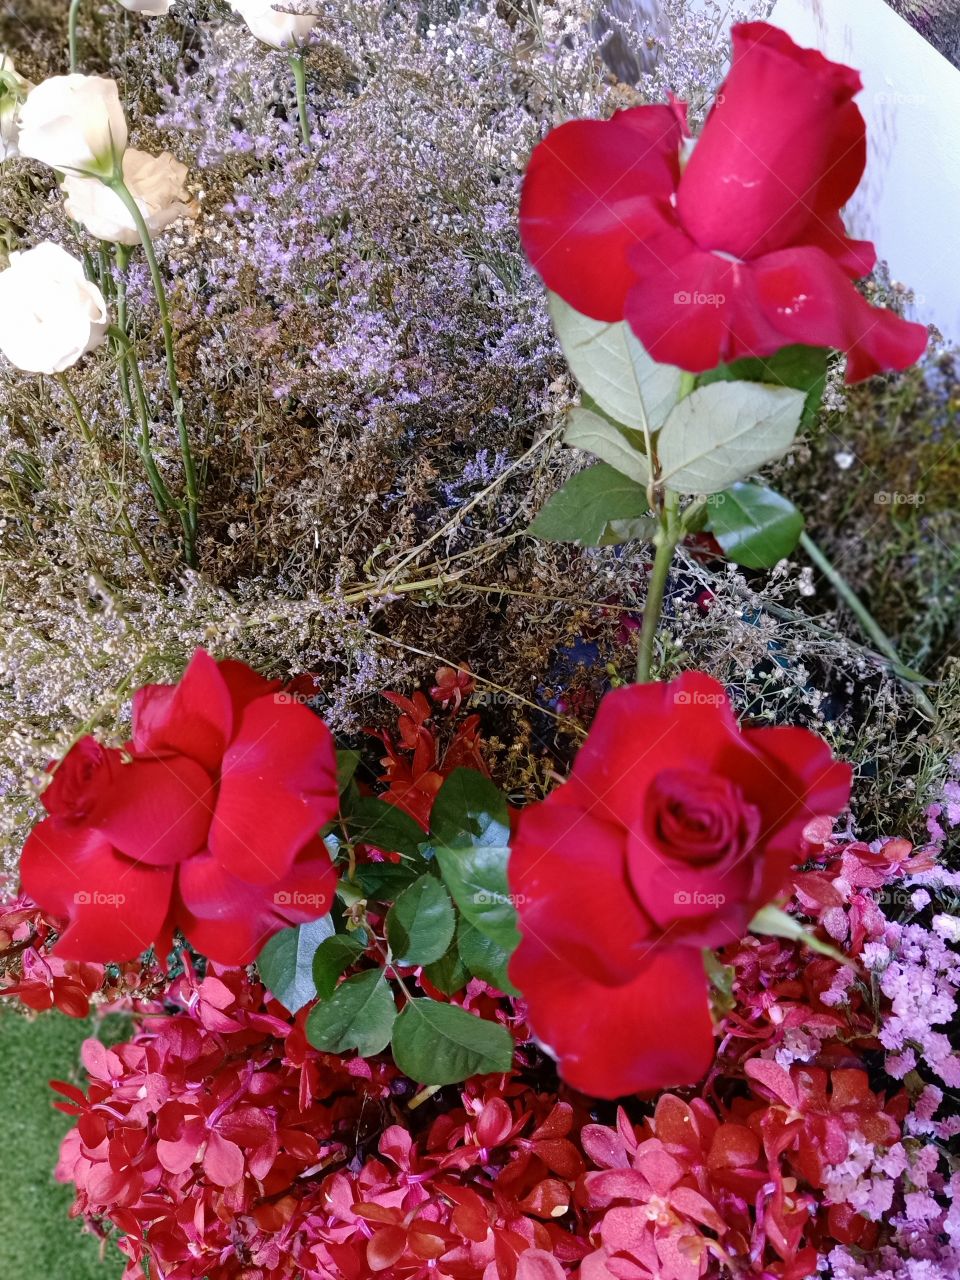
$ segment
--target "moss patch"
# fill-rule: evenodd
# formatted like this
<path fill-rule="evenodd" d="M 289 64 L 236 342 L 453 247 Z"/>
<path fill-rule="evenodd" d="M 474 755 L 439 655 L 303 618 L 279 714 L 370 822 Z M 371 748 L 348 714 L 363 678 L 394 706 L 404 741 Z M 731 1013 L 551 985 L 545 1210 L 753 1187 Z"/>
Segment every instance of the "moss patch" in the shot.
<path fill-rule="evenodd" d="M 53 1010 L 32 1020 L 5 1009 L 0 1011 L 0 1079 L 4 1080 L 0 1110 L 0 1204 L 4 1207 L 0 1228 L 0 1276 L 48 1276 L 63 1280 L 108 1280 L 122 1273 L 123 1260 L 114 1245 L 108 1245 L 101 1260 L 101 1244 L 67 1216 L 73 1197 L 72 1188 L 55 1182 L 52 1172 L 62 1136 L 70 1126 L 70 1119 L 53 1108 L 49 1079 L 58 1078 L 80 1083 L 79 1053 L 82 1040 L 94 1033 L 92 1020 L 78 1021 Z"/>

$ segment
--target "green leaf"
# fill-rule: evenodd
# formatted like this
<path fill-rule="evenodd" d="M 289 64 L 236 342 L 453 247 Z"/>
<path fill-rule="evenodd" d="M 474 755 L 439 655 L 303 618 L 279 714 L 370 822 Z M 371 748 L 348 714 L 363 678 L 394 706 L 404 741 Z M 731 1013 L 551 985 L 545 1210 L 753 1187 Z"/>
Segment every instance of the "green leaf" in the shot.
<path fill-rule="evenodd" d="M 636 434 L 585 408 L 579 407 L 568 412 L 564 439 L 565 443 L 591 453 L 623 475 L 639 484 L 647 485 L 649 478 L 649 466 L 646 456 L 641 450 L 642 440 L 630 439 Z"/>
<path fill-rule="evenodd" d="M 353 883 L 358 886 L 362 896 L 380 901 L 393 901 L 403 889 L 413 883 L 418 874 L 418 869 L 409 862 L 399 864 L 383 862 L 358 864 L 354 870 Z M 349 888 L 349 882 L 341 879 L 340 890 Z"/>
<path fill-rule="evenodd" d="M 710 371 L 698 377 L 699 386 L 718 381 L 754 381 L 800 389 L 806 395 L 800 426 L 808 428 L 816 416 L 826 385 L 829 349 L 794 345 L 782 349 L 774 355 L 766 358 L 746 358 Z"/>
<path fill-rule="evenodd" d="M 519 941 L 516 912 L 509 890 L 506 871 L 510 848 L 505 844 L 501 846 L 476 845 L 470 848 L 449 849 L 442 846 L 437 847 L 437 858 L 446 885 L 465 918 L 509 954 L 515 949 Z"/>
<path fill-rule="evenodd" d="M 660 427 L 679 396 L 683 372 L 676 367 L 657 363 L 648 354 L 625 322 L 611 324 L 593 320 L 577 312 L 557 295 L 550 293 L 549 306 L 554 330 L 572 373 L 582 388 L 603 411 L 627 427 L 642 428 L 645 416 L 651 434 Z"/>
<path fill-rule="evenodd" d="M 465 917 L 508 953 L 517 946 L 516 912 L 510 896 L 506 870 L 509 857 L 510 823 L 506 799 L 495 785 L 481 774 L 470 769 L 456 769 L 445 781 L 435 800 L 431 818 L 432 834 L 437 861 L 446 886 Z"/>
<path fill-rule="evenodd" d="M 458 934 L 458 945 L 461 958 L 469 972 L 505 994 L 519 995 L 518 991 L 510 981 L 507 970 L 509 953 L 465 919 L 461 918 Z"/>
<path fill-rule="evenodd" d="M 342 793 L 351 782 L 361 759 L 361 755 L 358 751 L 346 749 L 338 749 L 336 753 L 337 775 L 338 793 Z"/>
<path fill-rule="evenodd" d="M 317 994 L 322 1001 L 332 996 L 342 973 L 364 952 L 366 945 L 365 938 L 355 933 L 335 935 L 326 939 L 318 948 L 313 958 L 313 980 Z"/>
<path fill-rule="evenodd" d="M 446 1085 L 463 1081 L 473 1075 L 510 1071 L 513 1055 L 513 1039 L 501 1024 L 476 1017 L 458 1006 L 443 1004 L 427 999 L 417 999 L 408 1003 L 397 1019 L 393 1033 L 393 1054 L 396 1065 L 404 1074 L 420 1084 Z"/>
<path fill-rule="evenodd" d="M 281 930 L 267 942 L 257 958 L 257 966 L 263 983 L 289 1012 L 295 1013 L 316 995 L 313 977 L 313 961 L 316 951 L 333 932 L 334 926 L 331 916 L 327 915 L 317 920 L 298 926 Z"/>
<path fill-rule="evenodd" d="M 443 957 L 425 967 L 424 972 L 427 978 L 434 986 L 447 995 L 453 995 L 464 989 L 471 976 L 470 971 L 462 958 L 457 941 L 453 942 Z"/>
<path fill-rule="evenodd" d="M 728 558 L 749 568 L 772 567 L 795 549 L 803 527 L 803 516 L 789 501 L 768 487 L 739 482 L 709 499 L 709 512 L 706 526 L 715 536 Z"/>
<path fill-rule="evenodd" d="M 435 798 L 430 817 L 431 841 L 451 847 L 468 846 L 477 842 L 501 845 L 510 837 L 510 815 L 507 800 L 496 784 L 477 770 L 462 767 L 453 770 L 443 783 Z"/>
<path fill-rule="evenodd" d="M 386 930 L 394 962 L 400 965 L 425 965 L 441 959 L 452 941 L 456 925 L 456 915 L 448 893 L 434 875 L 425 874 L 402 892 L 386 916 Z"/>
<path fill-rule="evenodd" d="M 731 1011 L 737 1005 L 733 993 L 733 985 L 735 977 L 735 969 L 731 966 L 722 964 L 715 952 L 705 947 L 702 952 L 704 966 L 710 988 L 710 1000 L 715 1016 L 721 1016 Z"/>
<path fill-rule="evenodd" d="M 572 541 L 584 546 L 608 545 L 621 540 L 614 529 L 618 522 L 640 520 L 649 509 L 646 486 L 624 476 L 607 463 L 601 462 L 575 474 L 550 499 L 528 528 L 529 534 L 548 541 Z"/>
<path fill-rule="evenodd" d="M 374 969 L 356 975 L 342 982 L 329 999 L 317 1004 L 308 1015 L 306 1026 L 307 1038 L 313 1046 L 328 1053 L 342 1053 L 355 1048 L 362 1057 L 370 1057 L 382 1051 L 389 1043 L 396 1019 L 396 1009 L 392 993 L 382 970 Z"/>
<path fill-rule="evenodd" d="M 376 797 L 360 797 L 350 811 L 342 817 L 352 842 L 371 845 L 386 852 L 395 852 L 407 857 L 419 858 L 419 846 L 423 839 L 423 833 L 418 823 L 396 805 L 392 805 Z"/>
<path fill-rule="evenodd" d="M 719 492 L 787 451 L 797 431 L 804 402 L 803 393 L 795 389 L 748 382 L 718 382 L 697 389 L 679 402 L 662 429 L 657 443 L 662 482 L 671 489 L 685 494 L 706 494 Z"/>
<path fill-rule="evenodd" d="M 750 922 L 749 929 L 753 932 L 769 936 L 776 936 L 798 941 L 812 950 L 828 956 L 849 967 L 857 967 L 852 958 L 836 948 L 818 938 L 793 917 L 775 905 L 767 905 L 759 910 Z"/>

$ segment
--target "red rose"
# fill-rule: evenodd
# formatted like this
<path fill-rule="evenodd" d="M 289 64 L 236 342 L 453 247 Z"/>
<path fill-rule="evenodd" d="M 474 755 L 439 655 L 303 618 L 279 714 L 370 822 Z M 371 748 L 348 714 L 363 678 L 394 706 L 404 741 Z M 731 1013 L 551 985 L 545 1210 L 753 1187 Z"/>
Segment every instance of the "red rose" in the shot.
<path fill-rule="evenodd" d="M 859 73 L 798 46 L 782 31 L 762 21 L 733 27 L 733 63 L 686 167 L 681 169 L 682 124 L 670 107 L 652 106 L 623 110 L 607 121 L 573 121 L 553 130 L 532 154 L 521 197 L 520 226 L 525 252 L 548 286 L 579 311 L 602 322 L 627 320 L 653 358 L 697 373 L 745 356 L 768 356 L 793 343 L 835 348 L 848 352 L 847 381 L 856 382 L 880 370 L 905 368 L 920 356 L 927 341 L 926 329 L 868 304 L 850 282 L 871 272 L 876 256 L 872 243 L 848 239 L 839 213 L 862 177 L 866 155 L 865 121 L 851 99 L 862 88 Z"/>
<path fill-rule="evenodd" d="M 177 927 L 199 951 L 223 964 L 250 962 L 270 935 L 283 926 L 319 917 L 329 909 L 336 881 L 329 855 L 317 832 L 337 811 L 336 759 L 330 732 L 312 712 L 241 663 L 219 662 L 198 649 L 179 684 L 146 686 L 133 699 L 133 738 L 125 752 L 104 747 L 88 736 L 75 745 L 57 767 L 42 800 L 50 815 L 33 830 L 24 847 L 21 868 L 24 890 L 45 910 L 70 922 L 54 950 L 62 957 L 92 962 L 132 959 L 152 944 L 165 951 Z"/>
<path fill-rule="evenodd" d="M 756 910 L 776 897 L 801 854 L 803 826 L 815 815 L 839 813 L 849 797 L 851 769 L 833 760 L 826 744 L 810 731 L 793 728 L 740 729 L 721 685 L 706 675 L 689 672 L 671 683 L 634 685 L 606 694 L 568 780 L 543 801 L 522 811 L 512 846 L 508 877 L 518 905 L 522 940 L 510 964 L 510 977 L 527 999 L 531 1028 L 557 1057 L 564 1080 L 586 1093 L 606 1098 L 697 1081 L 714 1061 L 714 1043 L 702 951 L 740 939 Z"/>

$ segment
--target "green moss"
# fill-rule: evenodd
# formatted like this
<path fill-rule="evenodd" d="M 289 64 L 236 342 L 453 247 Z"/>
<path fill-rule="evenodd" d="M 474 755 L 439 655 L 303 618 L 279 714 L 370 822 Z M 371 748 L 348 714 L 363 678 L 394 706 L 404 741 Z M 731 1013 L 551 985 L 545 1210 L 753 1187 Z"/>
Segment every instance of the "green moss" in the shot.
<path fill-rule="evenodd" d="M 827 413 L 808 439 L 808 458 L 784 481 L 783 489 L 806 514 L 809 529 L 897 645 L 902 660 L 934 681 L 942 676 L 944 663 L 960 646 L 960 512 L 956 506 L 960 486 L 960 378 L 952 356 L 946 354 L 896 378 L 876 379 L 847 390 L 846 412 Z M 850 465 L 840 469 L 836 458 L 847 453 Z"/>
<path fill-rule="evenodd" d="M 0 1110 L 0 1276 L 9 1277 L 54 1277 L 58 1280 L 108 1280 L 122 1273 L 123 1260 L 113 1244 L 106 1245 L 102 1260 L 100 1243 L 67 1216 L 73 1197 L 72 1188 L 55 1182 L 52 1172 L 62 1136 L 71 1125 L 70 1118 L 53 1108 L 54 1095 L 47 1082 L 54 1077 L 80 1083 L 79 1053 L 82 1041 L 94 1033 L 93 1020 L 74 1020 L 54 1010 L 31 1019 L 4 1008 L 0 1012 L 0 1077 L 3 1081 Z"/>

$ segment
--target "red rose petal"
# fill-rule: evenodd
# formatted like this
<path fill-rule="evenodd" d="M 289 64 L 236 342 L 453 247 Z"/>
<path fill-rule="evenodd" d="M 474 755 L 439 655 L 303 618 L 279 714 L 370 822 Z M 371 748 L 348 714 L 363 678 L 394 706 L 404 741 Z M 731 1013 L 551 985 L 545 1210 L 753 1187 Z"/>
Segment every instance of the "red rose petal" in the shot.
<path fill-rule="evenodd" d="M 233 728 L 232 704 L 227 684 L 214 659 L 202 649 L 197 649 L 180 680 L 176 685 L 148 685 L 138 690 L 133 697 L 133 745 L 136 752 L 151 755 L 182 754 L 199 762 L 212 774 L 216 773 Z"/>
<path fill-rule="evenodd" d="M 621 111 L 607 121 L 575 120 L 557 127 L 534 149 L 525 176 L 520 205 L 520 230 L 525 252 L 547 285 L 578 311 L 599 320 L 616 321 L 622 319 L 624 300 L 631 283 L 626 254 L 636 238 L 635 216 L 651 197 L 669 198 L 679 177 L 679 150 L 683 135 L 677 114 L 669 106 L 644 106 Z"/>
<path fill-rule="evenodd" d="M 114 769 L 111 784 L 88 821 L 107 838 L 118 851 L 136 861 L 159 866 L 179 862 L 205 845 L 211 819 L 214 795 L 210 777 L 200 765 L 185 757 L 173 757 L 162 760 L 138 759 Z"/>
<path fill-rule="evenodd" d="M 733 58 L 731 68 L 685 169 L 676 198 L 681 223 L 701 248 L 722 250 L 739 258 L 752 258 L 797 242 L 810 222 L 823 212 L 838 212 L 858 185 L 866 160 L 865 122 L 851 99 L 862 87 L 858 72 L 829 61 L 816 51 L 800 49 L 786 34 L 765 22 L 738 24 L 732 28 Z"/>
<path fill-rule="evenodd" d="M 330 731 L 316 715 L 279 692 L 253 701 L 245 709 L 239 731 L 223 757 L 220 790 L 210 833 L 209 848 L 226 871 L 252 883 L 268 885 L 287 873 L 301 849 L 337 811 L 338 801 L 335 752 Z"/>
<path fill-rule="evenodd" d="M 510 978 L 524 992 L 534 1033 L 557 1059 L 564 1079 L 573 1087 L 597 1097 L 613 1098 L 634 1092 L 694 1083 L 705 1075 L 714 1057 L 714 1040 L 701 954 L 696 949 L 661 947 L 651 952 L 632 982 L 613 988 L 589 980 L 525 932 L 510 962 Z"/>
<path fill-rule="evenodd" d="M 252 885 L 226 872 L 211 854 L 192 857 L 178 868 L 179 901 L 177 924 L 198 951 L 221 964 L 236 965 L 252 962 L 269 938 L 281 928 L 318 918 L 329 910 L 336 888 L 336 874 L 323 841 L 315 840 L 303 853 L 287 877 L 269 886 Z"/>
<path fill-rule="evenodd" d="M 613 984 L 627 981 L 638 969 L 651 931 L 649 920 L 637 906 L 626 884 L 626 832 L 610 823 L 601 821 L 577 805 L 562 803 L 564 787 L 545 803 L 526 807 L 519 816 L 508 868 L 511 889 L 520 904 L 523 931 L 530 933 L 596 982 Z M 584 850 L 589 850 L 589 892 L 585 892 Z"/>
<path fill-rule="evenodd" d="M 142 866 L 119 856 L 108 842 L 95 831 L 58 826 L 52 818 L 35 826 L 24 846 L 20 867 L 23 890 L 49 913 L 70 920 L 53 951 L 63 959 L 108 962 L 134 959 L 155 942 L 166 917 L 173 881 L 173 869 Z"/>

